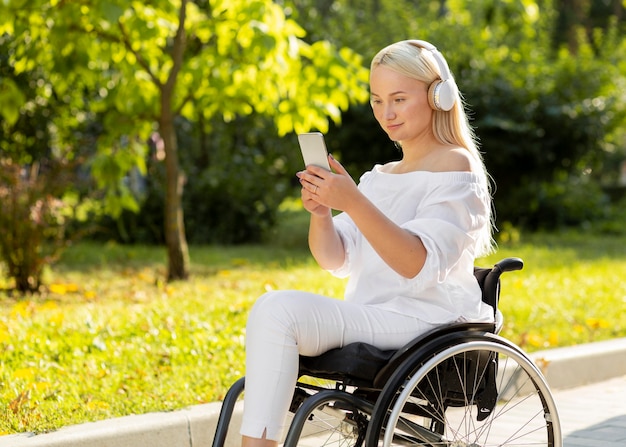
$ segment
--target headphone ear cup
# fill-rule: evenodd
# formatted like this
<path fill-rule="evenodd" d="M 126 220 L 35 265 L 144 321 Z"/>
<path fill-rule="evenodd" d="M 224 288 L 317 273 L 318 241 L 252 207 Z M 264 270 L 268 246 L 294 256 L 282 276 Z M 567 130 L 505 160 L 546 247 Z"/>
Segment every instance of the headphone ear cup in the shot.
<path fill-rule="evenodd" d="M 428 96 L 428 100 L 431 107 L 433 110 L 447 111 L 451 110 L 454 105 L 456 99 L 455 96 L 455 88 L 453 83 L 449 80 L 436 80 L 429 85 Z"/>

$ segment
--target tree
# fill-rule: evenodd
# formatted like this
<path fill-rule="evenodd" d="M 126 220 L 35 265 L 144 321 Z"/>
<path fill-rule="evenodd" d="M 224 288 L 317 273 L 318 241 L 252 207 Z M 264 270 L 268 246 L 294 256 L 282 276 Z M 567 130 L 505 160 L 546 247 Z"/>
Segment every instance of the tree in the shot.
<path fill-rule="evenodd" d="M 41 94 L 62 97 L 66 105 L 65 121 L 56 124 L 67 129 L 85 120 L 99 120 L 103 127 L 97 142 L 98 151 L 91 161 L 91 171 L 100 186 L 108 191 L 105 204 L 112 214 L 135 206 L 130 189 L 121 179 L 133 168 L 145 169 L 145 141 L 157 131 L 164 144 L 166 175 L 164 229 L 168 254 L 168 280 L 183 279 L 188 275 L 188 254 L 181 202 L 185 177 L 179 166 L 179 149 L 175 129 L 175 117 L 182 116 L 196 123 L 221 115 L 225 121 L 254 112 L 273 117 L 279 135 L 316 128 L 326 130 L 329 119 L 339 122 L 341 110 L 347 109 L 350 103 L 366 100 L 366 72 L 357 53 L 345 48 L 338 49 L 323 40 L 310 44 L 303 42 L 304 31 L 297 23 L 286 17 L 281 7 L 269 0 L 155 0 L 148 2 L 109 0 L 82 2 L 59 0 L 5 0 L 0 6 L 0 32 L 11 35 L 10 59 L 17 74 L 40 66 L 46 74 Z M 0 101 L 19 101 L 13 89 L 0 89 Z"/>

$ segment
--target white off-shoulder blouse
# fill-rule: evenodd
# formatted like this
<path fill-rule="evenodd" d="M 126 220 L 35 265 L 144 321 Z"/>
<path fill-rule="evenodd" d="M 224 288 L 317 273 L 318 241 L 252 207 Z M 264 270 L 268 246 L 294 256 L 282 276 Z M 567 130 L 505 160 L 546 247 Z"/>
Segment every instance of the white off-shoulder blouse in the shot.
<path fill-rule="evenodd" d="M 493 308 L 482 302 L 480 288 L 473 274 L 474 262 L 479 241 L 490 231 L 489 211 L 490 203 L 489 193 L 478 175 L 470 172 L 441 172 L 417 171 L 401 174 L 386 173 L 378 165 L 362 176 L 358 188 L 389 218 L 398 225 L 419 237 L 427 250 L 427 259 L 421 271 L 414 278 L 408 279 L 398 274 L 381 259 L 345 212 L 334 217 L 335 226 L 343 242 L 346 253 L 344 265 L 330 272 L 339 277 L 349 277 L 344 300 L 375 306 L 414 317 L 433 324 L 461 321 L 493 322 Z"/>

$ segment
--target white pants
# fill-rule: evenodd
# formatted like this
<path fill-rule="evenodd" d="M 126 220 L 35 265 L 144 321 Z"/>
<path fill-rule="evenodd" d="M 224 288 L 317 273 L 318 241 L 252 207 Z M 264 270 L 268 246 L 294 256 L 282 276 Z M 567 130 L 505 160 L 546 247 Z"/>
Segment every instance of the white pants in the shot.
<path fill-rule="evenodd" d="M 385 349 L 398 349 L 421 333 L 431 329 L 434 325 L 407 316 L 370 306 L 356 304 L 300 291 L 278 291 L 265 294 L 256 302 L 248 318 L 246 338 L 246 376 L 243 419 L 241 434 L 249 437 L 279 440 L 283 433 L 285 421 L 298 375 L 299 355 L 316 356 L 334 348 L 341 347 L 354 342 L 363 342 Z"/>

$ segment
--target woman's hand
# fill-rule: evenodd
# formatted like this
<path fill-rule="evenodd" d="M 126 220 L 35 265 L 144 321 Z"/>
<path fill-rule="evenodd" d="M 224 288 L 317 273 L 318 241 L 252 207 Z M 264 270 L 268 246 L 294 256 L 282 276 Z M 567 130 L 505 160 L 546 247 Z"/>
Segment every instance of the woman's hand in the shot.
<path fill-rule="evenodd" d="M 298 172 L 297 175 L 301 184 L 301 197 L 304 208 L 313 215 L 323 216 L 329 214 L 330 208 L 321 204 L 319 200 L 320 198 L 317 193 L 319 190 L 319 186 L 313 182 L 324 180 L 316 174 L 312 169 L 318 169 L 322 171 L 329 172 L 325 170 L 314 166 L 310 166 L 304 171 Z"/>
<path fill-rule="evenodd" d="M 355 183 L 343 166 L 329 154 L 329 163 L 334 172 L 330 172 L 322 168 L 311 165 L 306 170 L 296 173 L 302 186 L 301 195 L 304 208 L 312 214 L 321 216 L 327 215 L 331 208 L 341 211 L 346 211 L 356 194 L 360 194 Z"/>

